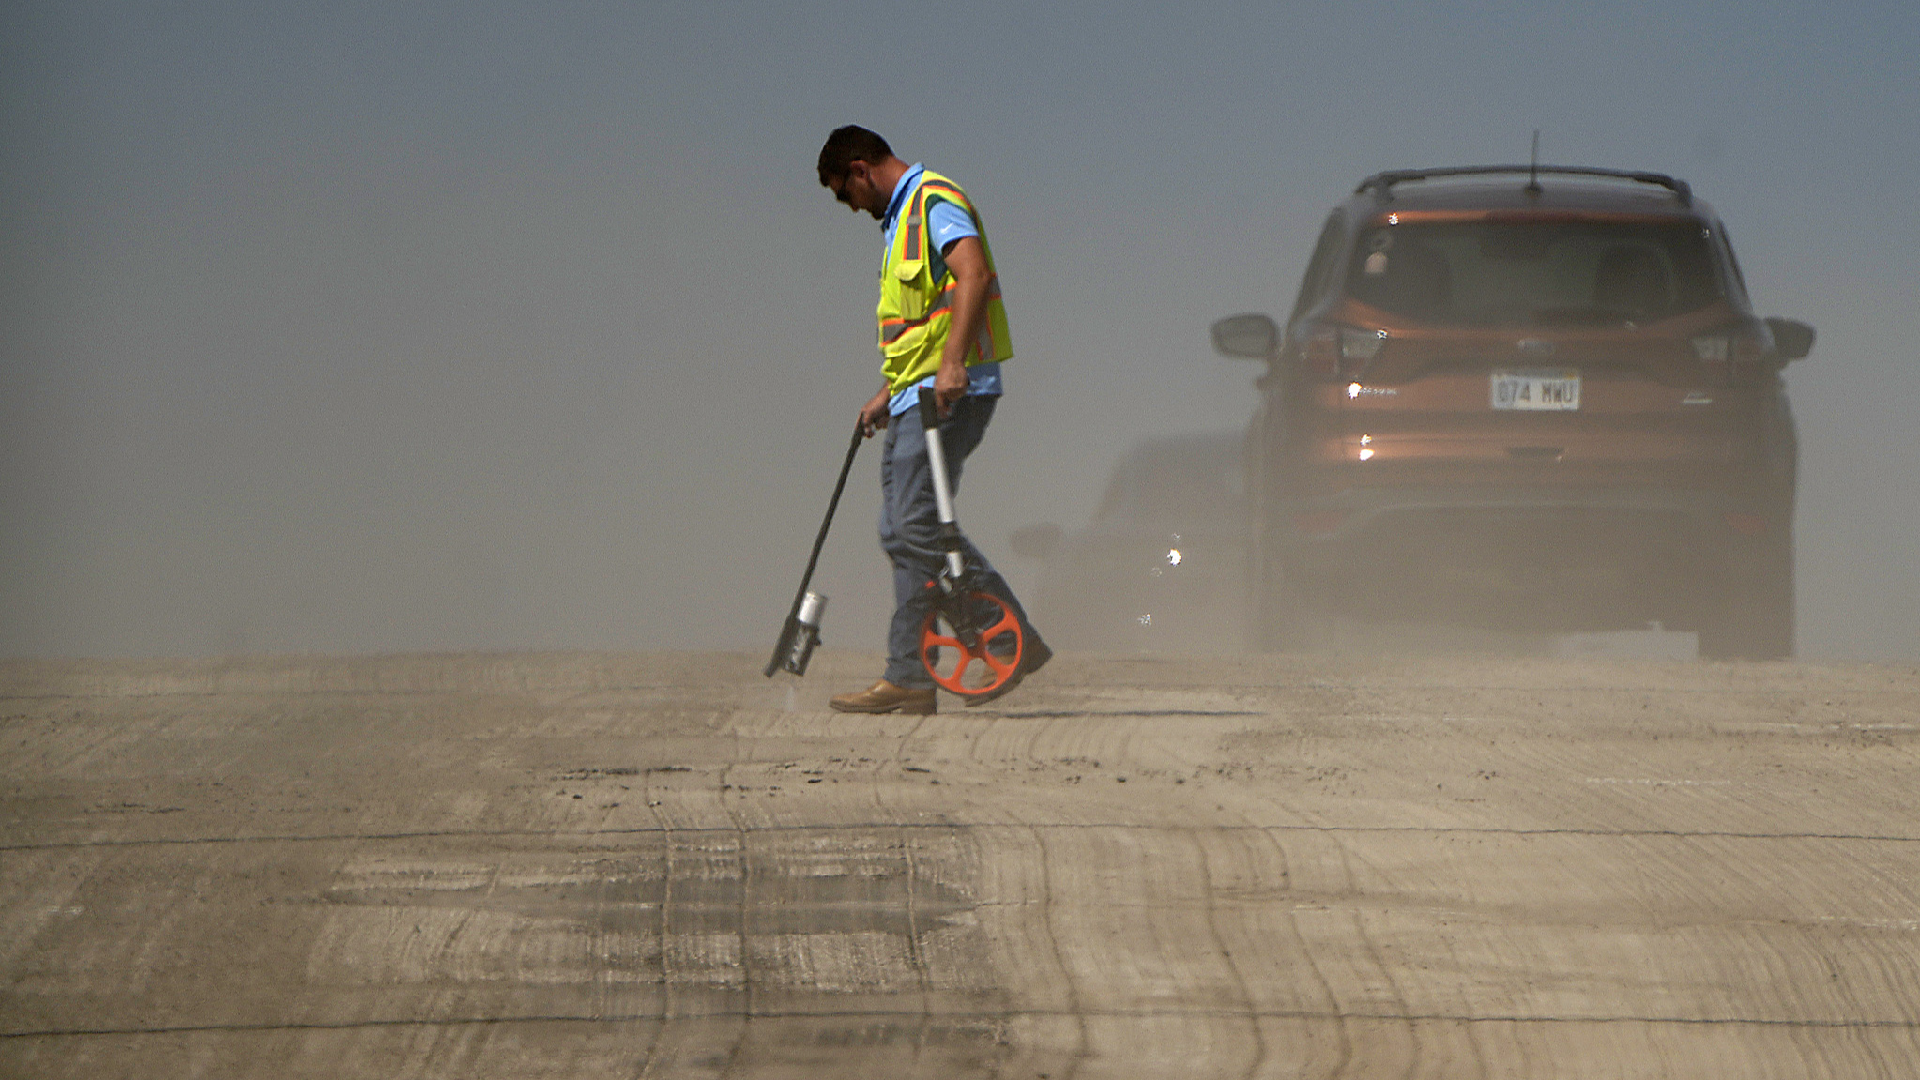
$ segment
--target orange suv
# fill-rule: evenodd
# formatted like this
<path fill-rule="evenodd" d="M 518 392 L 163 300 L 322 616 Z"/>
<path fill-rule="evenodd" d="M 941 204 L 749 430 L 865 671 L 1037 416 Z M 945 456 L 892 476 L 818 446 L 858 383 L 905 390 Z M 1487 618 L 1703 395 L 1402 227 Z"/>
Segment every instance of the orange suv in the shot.
<path fill-rule="evenodd" d="M 1328 217 L 1283 330 L 1264 314 L 1229 316 L 1211 327 L 1219 353 L 1267 360 L 1262 405 L 1247 435 L 1248 537 L 1262 645 L 1289 648 L 1309 611 L 1565 630 L 1663 626 L 1697 631 L 1703 657 L 1766 659 L 1792 655 L 1794 634 L 1793 541 L 1796 434 L 1779 372 L 1811 349 L 1814 329 L 1802 323 L 1754 316 L 1724 227 L 1684 182 L 1661 174 L 1547 166 L 1495 166 L 1377 173 Z"/>

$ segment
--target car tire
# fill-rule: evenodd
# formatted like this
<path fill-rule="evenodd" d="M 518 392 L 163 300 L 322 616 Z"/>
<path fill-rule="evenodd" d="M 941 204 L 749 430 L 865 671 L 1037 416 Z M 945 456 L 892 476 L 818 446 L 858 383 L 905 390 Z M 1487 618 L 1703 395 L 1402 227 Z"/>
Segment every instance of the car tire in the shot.
<path fill-rule="evenodd" d="M 1792 548 L 1791 541 L 1770 545 L 1755 557 L 1736 561 L 1718 601 L 1700 627 L 1698 652 L 1702 659 L 1766 661 L 1791 658 L 1794 654 L 1795 602 Z"/>

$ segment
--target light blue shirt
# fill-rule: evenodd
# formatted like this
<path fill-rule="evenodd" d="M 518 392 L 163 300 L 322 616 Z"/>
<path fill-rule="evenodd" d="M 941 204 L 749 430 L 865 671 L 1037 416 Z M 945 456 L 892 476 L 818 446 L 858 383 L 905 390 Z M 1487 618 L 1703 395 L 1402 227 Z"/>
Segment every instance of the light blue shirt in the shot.
<path fill-rule="evenodd" d="M 934 248 L 943 252 L 960 239 L 980 235 L 971 217 L 958 205 L 943 200 L 926 211 L 926 225 Z M 886 243 L 883 253 L 882 273 L 887 252 L 891 249 L 896 225 L 907 195 L 918 183 L 924 170 L 923 164 L 915 163 L 898 181 L 892 193 L 888 210 L 881 223 Z M 987 362 L 968 367 L 969 395 L 998 396 L 1004 392 L 999 362 Z M 895 393 L 890 400 L 889 415 L 898 416 L 918 407 L 918 388 L 934 386 L 936 376 L 930 376 Z"/>

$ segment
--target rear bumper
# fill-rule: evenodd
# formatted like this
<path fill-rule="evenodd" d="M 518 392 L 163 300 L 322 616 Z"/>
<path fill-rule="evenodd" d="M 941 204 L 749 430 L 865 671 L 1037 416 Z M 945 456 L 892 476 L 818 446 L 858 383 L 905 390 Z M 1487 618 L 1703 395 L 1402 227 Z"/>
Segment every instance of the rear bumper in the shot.
<path fill-rule="evenodd" d="M 1451 521 L 1496 524 L 1505 521 L 1581 517 L 1599 520 L 1659 520 L 1709 536 L 1721 530 L 1748 534 L 1785 529 L 1789 523 L 1768 502 L 1745 493 L 1652 486 L 1590 487 L 1352 487 L 1332 495 L 1296 500 L 1282 505 L 1275 525 L 1288 542 L 1309 545 L 1336 545 L 1429 522 Z"/>
<path fill-rule="evenodd" d="M 1677 626 L 1695 625 L 1733 578 L 1764 562 L 1761 553 L 1791 544 L 1790 504 L 1717 491 L 1646 487 L 1585 488 L 1517 487 L 1466 489 L 1456 488 L 1359 488 L 1283 505 L 1269 522 L 1267 551 L 1282 562 L 1304 600 L 1377 614 L 1443 614 L 1572 627 L 1618 627 L 1658 621 Z"/>

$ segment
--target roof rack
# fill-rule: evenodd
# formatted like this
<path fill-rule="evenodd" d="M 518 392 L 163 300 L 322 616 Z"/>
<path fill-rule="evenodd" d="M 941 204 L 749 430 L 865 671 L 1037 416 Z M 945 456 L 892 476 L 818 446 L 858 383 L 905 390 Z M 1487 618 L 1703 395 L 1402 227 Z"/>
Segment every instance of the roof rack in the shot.
<path fill-rule="evenodd" d="M 1631 171 L 1584 167 L 1537 165 L 1502 165 L 1410 170 L 1396 170 L 1380 172 L 1366 178 L 1355 189 L 1356 195 L 1372 189 L 1380 201 L 1391 199 L 1391 188 L 1398 183 L 1456 176 L 1527 174 L 1530 178 L 1529 187 L 1538 191 L 1537 181 L 1532 178 L 1540 174 L 1607 177 L 1660 186 L 1672 191 L 1681 205 L 1691 205 L 1691 188 L 1685 181 L 1660 173 Z"/>

